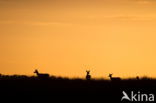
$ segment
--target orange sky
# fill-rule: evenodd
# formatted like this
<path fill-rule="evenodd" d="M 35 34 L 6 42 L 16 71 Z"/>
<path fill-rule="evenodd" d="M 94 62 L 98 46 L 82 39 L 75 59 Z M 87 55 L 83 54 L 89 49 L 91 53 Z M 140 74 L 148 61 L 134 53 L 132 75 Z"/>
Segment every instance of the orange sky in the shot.
<path fill-rule="evenodd" d="M 130 77 L 138 75 L 142 76 L 146 75 L 149 76 L 156 77 L 156 4 L 156 0 L 0 0 L 0 73 L 5 74 L 21 74 L 34 75 L 33 72 L 35 68 L 39 68 L 39 71 L 59 76 L 77 77 L 81 77 L 85 76 L 85 70 L 90 69 L 93 77 L 107 77 L 108 73 L 112 73 L 116 76 L 125 77 Z"/>

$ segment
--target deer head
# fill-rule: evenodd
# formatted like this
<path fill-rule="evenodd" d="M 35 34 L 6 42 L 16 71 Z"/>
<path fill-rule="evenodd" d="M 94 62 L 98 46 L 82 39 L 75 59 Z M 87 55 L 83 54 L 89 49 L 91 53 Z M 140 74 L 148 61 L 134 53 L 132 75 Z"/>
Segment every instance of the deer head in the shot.
<path fill-rule="evenodd" d="M 39 73 L 37 69 L 33 72 L 36 73 L 38 74 Z"/>
<path fill-rule="evenodd" d="M 90 73 L 90 70 L 86 70 L 87 75 L 91 74 Z"/>
<path fill-rule="evenodd" d="M 108 78 L 109 76 L 111 78 L 113 74 L 109 74 Z"/>

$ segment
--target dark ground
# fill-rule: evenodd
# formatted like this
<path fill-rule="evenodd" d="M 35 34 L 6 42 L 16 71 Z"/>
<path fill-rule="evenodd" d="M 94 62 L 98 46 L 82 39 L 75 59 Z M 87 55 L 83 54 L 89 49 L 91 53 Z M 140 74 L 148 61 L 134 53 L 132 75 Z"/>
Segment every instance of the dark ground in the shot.
<path fill-rule="evenodd" d="M 130 79 L 118 81 L 100 80 L 91 80 L 89 81 L 80 79 L 76 79 L 56 78 L 57 77 L 45 78 L 32 77 L 22 76 L 0 76 L 0 99 L 6 101 L 10 100 L 19 101 L 28 101 L 31 103 L 32 101 L 39 102 L 44 101 L 41 103 L 58 103 L 63 101 L 68 103 L 69 102 L 75 103 L 76 102 L 82 103 L 85 102 L 90 103 L 88 102 L 103 103 L 129 103 L 129 101 L 123 100 L 125 101 L 121 101 L 121 97 L 123 96 L 122 91 L 126 91 L 124 92 L 129 93 L 132 91 L 136 92 L 136 94 L 139 90 L 141 93 L 149 93 L 156 94 L 156 79 L 151 79 L 145 78 L 138 80 L 134 79 Z M 152 102 L 145 102 L 148 103 L 154 103 Z M 56 101 L 58 102 L 53 102 Z M 135 102 L 138 103 L 140 102 Z"/>

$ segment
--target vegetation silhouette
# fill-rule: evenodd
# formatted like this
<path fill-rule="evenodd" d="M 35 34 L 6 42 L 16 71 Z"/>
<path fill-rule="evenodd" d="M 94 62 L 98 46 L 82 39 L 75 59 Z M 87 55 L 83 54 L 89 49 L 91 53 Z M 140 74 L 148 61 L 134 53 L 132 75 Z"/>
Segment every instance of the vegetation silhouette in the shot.
<path fill-rule="evenodd" d="M 136 76 L 136 79 L 139 80 L 140 79 L 139 76 Z"/>
<path fill-rule="evenodd" d="M 123 79 L 119 81 L 113 82 L 112 81 L 114 77 L 110 77 L 112 78 L 111 80 L 105 79 L 101 79 L 73 78 L 66 78 L 53 76 L 49 76 L 48 78 L 38 76 L 14 75 L 2 75 L 1 73 L 0 78 L 0 89 L 1 93 L 0 94 L 1 98 L 5 97 L 10 98 L 8 97 L 17 98 L 25 98 L 30 99 L 34 98 L 51 99 L 59 98 L 56 100 L 60 100 L 60 98 L 63 98 L 68 99 L 69 97 L 73 99 L 74 98 L 77 100 L 87 99 L 85 100 L 89 101 L 96 100 L 97 102 L 100 101 L 106 102 L 106 101 L 118 103 L 117 101 L 121 101 L 122 91 L 130 92 L 131 91 L 142 91 L 156 93 L 155 86 L 156 88 L 156 79 L 154 79 L 146 77 L 139 78 L 139 81 L 136 77 L 134 78 Z M 90 75 L 89 73 L 86 75 Z"/>

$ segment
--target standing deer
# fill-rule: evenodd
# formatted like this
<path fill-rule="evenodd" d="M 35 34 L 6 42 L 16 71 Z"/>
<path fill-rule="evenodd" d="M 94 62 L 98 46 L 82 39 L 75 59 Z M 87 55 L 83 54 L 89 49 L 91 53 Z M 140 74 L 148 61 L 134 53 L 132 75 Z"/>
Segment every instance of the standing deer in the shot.
<path fill-rule="evenodd" d="M 86 80 L 90 80 L 91 79 L 90 70 L 86 70 L 86 74 L 87 72 L 86 76 Z"/>
<path fill-rule="evenodd" d="M 112 77 L 113 74 L 109 74 L 108 78 L 109 76 L 112 82 L 113 81 L 120 81 L 122 79 L 119 77 Z"/>
<path fill-rule="evenodd" d="M 36 73 L 38 77 L 43 78 L 48 78 L 49 76 L 49 74 L 43 73 L 39 73 L 37 69 L 33 72 Z"/>

